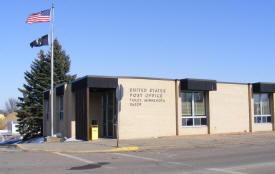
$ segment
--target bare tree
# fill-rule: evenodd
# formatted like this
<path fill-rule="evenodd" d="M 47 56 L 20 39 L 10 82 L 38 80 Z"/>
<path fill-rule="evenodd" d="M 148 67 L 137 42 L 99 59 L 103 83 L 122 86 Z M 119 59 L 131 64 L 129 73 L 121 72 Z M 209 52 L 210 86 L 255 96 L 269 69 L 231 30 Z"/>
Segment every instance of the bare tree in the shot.
<path fill-rule="evenodd" d="M 4 111 L 0 109 L 0 114 L 6 115 L 5 114 L 5 112 Z"/>
<path fill-rule="evenodd" d="M 17 106 L 17 100 L 13 98 L 9 98 L 7 102 L 5 102 L 5 108 L 6 106 L 5 110 L 6 114 L 12 113 L 13 112 L 17 110 L 18 109 Z"/>

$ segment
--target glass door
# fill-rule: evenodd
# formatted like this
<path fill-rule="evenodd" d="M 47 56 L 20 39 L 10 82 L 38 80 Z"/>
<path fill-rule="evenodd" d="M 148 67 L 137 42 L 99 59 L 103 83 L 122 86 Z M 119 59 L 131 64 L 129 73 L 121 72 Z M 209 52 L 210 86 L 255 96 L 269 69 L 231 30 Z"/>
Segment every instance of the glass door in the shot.
<path fill-rule="evenodd" d="M 101 136 L 103 137 L 106 137 L 107 133 L 106 132 L 106 98 L 105 94 L 101 96 L 101 134 L 102 132 Z"/>
<path fill-rule="evenodd" d="M 115 99 L 114 95 L 114 92 L 112 91 L 108 92 L 107 93 L 107 107 L 106 124 L 107 122 L 106 127 L 107 137 L 113 137 L 113 126 L 114 110 L 114 102 L 115 104 L 114 99 Z"/>
<path fill-rule="evenodd" d="M 105 137 L 112 138 L 113 136 L 113 123 L 115 111 L 115 94 L 113 90 L 112 91 L 108 91 L 104 92 L 104 93 L 101 98 L 101 110 L 102 115 L 101 128 L 102 136 Z"/>

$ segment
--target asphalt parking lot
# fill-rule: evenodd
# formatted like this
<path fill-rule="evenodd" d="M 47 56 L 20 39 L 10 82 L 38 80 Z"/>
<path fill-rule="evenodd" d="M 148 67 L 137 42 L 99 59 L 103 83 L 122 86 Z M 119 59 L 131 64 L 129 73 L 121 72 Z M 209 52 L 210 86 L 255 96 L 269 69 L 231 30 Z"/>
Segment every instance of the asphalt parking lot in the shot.
<path fill-rule="evenodd" d="M 187 148 L 183 147 L 171 148 L 168 147 L 160 149 L 146 150 L 126 152 L 85 153 L 40 152 L 23 151 L 19 149 L 4 147 L 0 147 L 0 173 L 7 174 L 19 173 L 23 174 L 27 174 L 37 173 L 41 174 L 48 173 L 109 173 L 117 174 L 126 173 L 136 174 L 143 173 L 170 173 L 175 174 L 179 173 L 184 174 L 251 174 L 274 174 L 275 168 L 275 142 L 272 140 L 264 142 L 257 142 L 252 140 L 239 143 L 234 143 L 217 146 L 193 146 L 193 148 Z"/>

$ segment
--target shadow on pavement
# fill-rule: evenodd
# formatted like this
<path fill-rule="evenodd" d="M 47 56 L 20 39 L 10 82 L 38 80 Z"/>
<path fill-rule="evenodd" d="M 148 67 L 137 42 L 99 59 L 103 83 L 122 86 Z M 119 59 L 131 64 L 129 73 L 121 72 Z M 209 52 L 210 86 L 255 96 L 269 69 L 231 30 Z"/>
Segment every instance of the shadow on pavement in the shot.
<path fill-rule="evenodd" d="M 69 170 L 87 170 L 92 169 L 99 168 L 104 165 L 111 164 L 107 162 L 99 162 L 101 163 L 94 164 L 90 164 L 81 166 L 75 167 L 70 168 Z"/>

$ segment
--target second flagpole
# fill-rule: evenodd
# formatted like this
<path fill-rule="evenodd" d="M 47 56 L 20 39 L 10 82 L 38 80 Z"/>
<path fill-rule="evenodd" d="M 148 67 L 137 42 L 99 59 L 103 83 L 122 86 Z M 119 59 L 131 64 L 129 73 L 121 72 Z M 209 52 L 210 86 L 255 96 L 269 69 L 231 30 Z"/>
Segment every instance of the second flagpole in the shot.
<path fill-rule="evenodd" d="M 51 36 L 51 135 L 52 137 L 54 133 L 53 126 L 54 126 L 53 123 L 53 113 L 54 115 L 53 108 L 53 97 L 54 93 L 53 89 L 54 79 L 54 40 L 53 36 L 55 35 L 53 35 L 54 29 L 54 3 L 52 3 L 51 14 L 52 27 Z"/>

